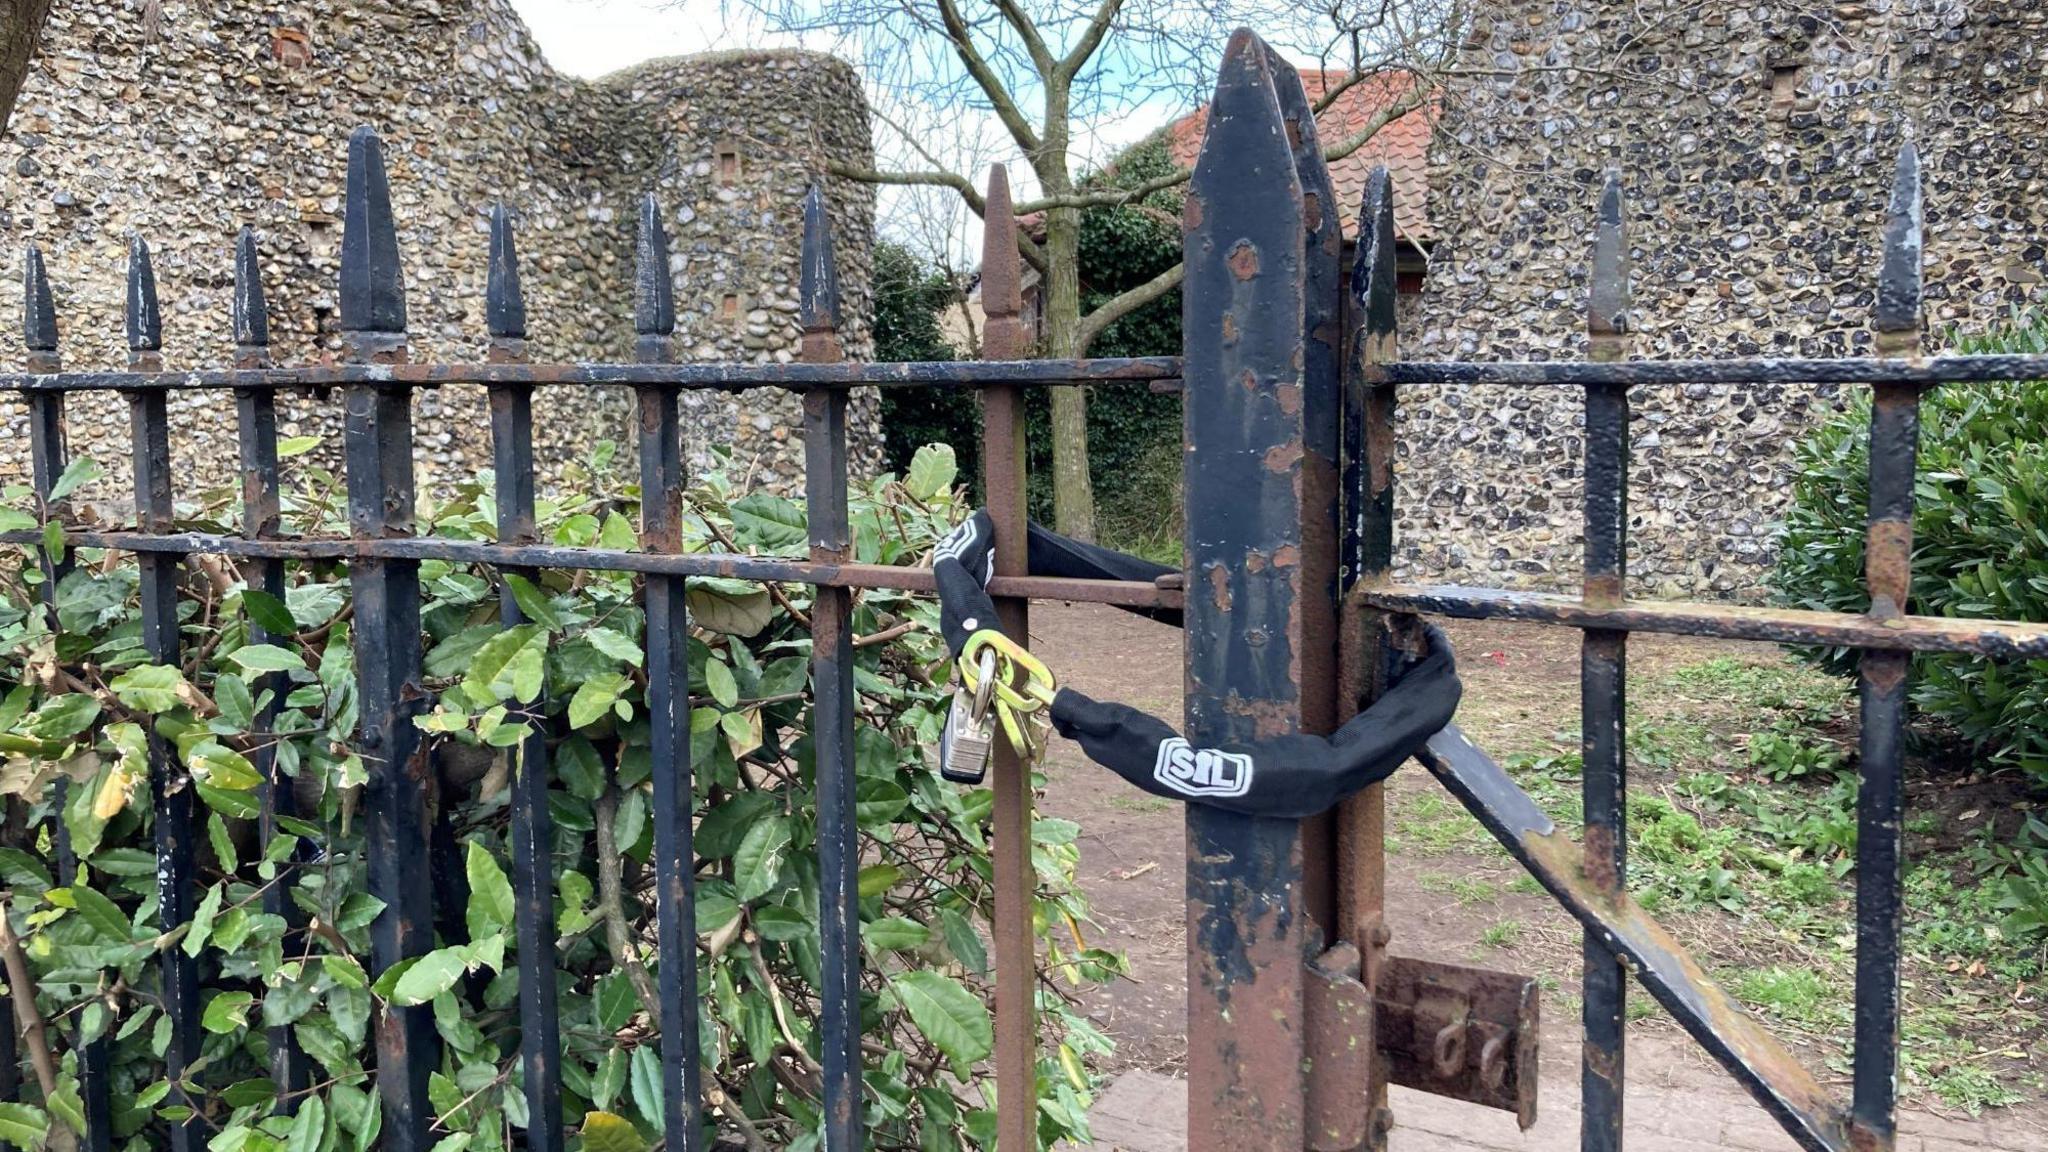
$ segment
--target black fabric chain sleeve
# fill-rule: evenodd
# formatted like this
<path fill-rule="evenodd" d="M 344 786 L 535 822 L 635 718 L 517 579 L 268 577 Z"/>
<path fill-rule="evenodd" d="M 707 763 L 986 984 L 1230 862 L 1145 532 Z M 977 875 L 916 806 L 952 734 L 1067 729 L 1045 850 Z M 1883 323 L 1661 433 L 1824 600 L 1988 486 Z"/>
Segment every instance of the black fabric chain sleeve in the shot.
<path fill-rule="evenodd" d="M 1079 743 L 1089 757 L 1150 794 L 1251 815 L 1298 818 L 1322 812 L 1340 800 L 1388 777 L 1452 719 L 1462 695 L 1447 637 L 1431 625 L 1425 657 L 1403 670 L 1378 700 L 1328 738 L 1305 735 L 1281 737 L 1231 749 L 1194 748 L 1163 721 L 1125 705 L 1096 701 L 1071 689 L 1061 689 L 1051 707 L 1051 718 L 1058 733 Z"/>
<path fill-rule="evenodd" d="M 933 553 L 933 569 L 941 603 L 940 630 L 952 657 L 957 660 L 971 635 L 978 630 L 999 628 L 994 604 L 986 589 L 993 575 L 994 553 L 994 522 L 985 510 L 979 510 L 940 541 Z"/>
<path fill-rule="evenodd" d="M 1382 697 L 1328 738 L 1298 734 L 1231 748 L 1194 748 L 1163 721 L 1125 705 L 1096 701 L 1072 689 L 1061 689 L 1050 707 L 1055 730 L 1079 743 L 1088 756 L 1150 794 L 1252 815 L 1298 818 L 1322 812 L 1349 795 L 1388 777 L 1452 719 L 1462 695 L 1448 639 L 1431 625 L 1424 657 L 1400 670 Z M 974 631 L 1000 628 L 987 586 L 994 568 L 994 521 L 984 509 L 954 529 L 934 549 L 933 569 L 941 601 L 940 631 L 956 660 Z M 1029 570 L 1033 575 L 1151 581 L 1174 570 L 1145 560 L 1063 537 L 1034 523 L 1029 526 Z M 1150 608 L 1143 613 L 1179 626 L 1179 612 Z"/>

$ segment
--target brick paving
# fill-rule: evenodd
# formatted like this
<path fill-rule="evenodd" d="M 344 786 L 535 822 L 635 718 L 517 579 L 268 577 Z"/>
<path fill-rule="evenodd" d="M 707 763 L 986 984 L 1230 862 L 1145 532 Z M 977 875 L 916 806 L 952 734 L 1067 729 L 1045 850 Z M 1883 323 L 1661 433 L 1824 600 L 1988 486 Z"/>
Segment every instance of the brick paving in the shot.
<path fill-rule="evenodd" d="M 1662 1077 L 1632 1051 L 1631 1065 L 1638 1078 L 1629 1091 L 1626 1112 L 1628 1152 L 1798 1152 L 1798 1146 L 1751 1100 L 1731 1087 L 1700 1084 L 1697 1076 Z M 1391 1090 L 1396 1127 L 1391 1138 L 1392 1152 L 1578 1152 L 1577 1081 L 1546 1077 L 1541 1086 L 1540 1121 L 1526 1133 L 1517 1131 L 1512 1115 L 1399 1088 Z M 1092 1118 L 1096 1141 L 1091 1152 L 1188 1152 L 1186 1082 L 1143 1070 L 1133 1070 L 1120 1077 L 1095 1105 Z M 1953 1119 L 1912 1110 L 1903 1114 L 1897 1152 L 2037 1152 L 2048 1149 L 2048 1119 L 2037 1109 L 1995 1111 L 1977 1119 Z"/>

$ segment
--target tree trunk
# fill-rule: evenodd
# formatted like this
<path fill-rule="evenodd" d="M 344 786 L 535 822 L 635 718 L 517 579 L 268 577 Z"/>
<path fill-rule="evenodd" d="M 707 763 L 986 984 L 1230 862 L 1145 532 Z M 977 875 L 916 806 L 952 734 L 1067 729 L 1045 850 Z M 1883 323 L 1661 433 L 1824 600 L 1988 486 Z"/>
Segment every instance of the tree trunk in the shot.
<path fill-rule="evenodd" d="M 1062 386 L 1051 389 L 1051 430 L 1053 438 L 1054 516 L 1057 532 L 1089 543 L 1096 540 L 1095 505 L 1089 467 L 1086 393 L 1082 386 Z M 1045 337 L 1044 354 L 1052 359 L 1077 357 L 1080 344 L 1080 295 L 1078 269 L 1079 209 L 1057 208 L 1048 211 L 1045 251 L 1048 269 L 1040 290 Z"/>
<path fill-rule="evenodd" d="M 0 134 L 6 130 L 19 93 L 27 78 L 46 18 L 54 0 L 0 0 Z"/>

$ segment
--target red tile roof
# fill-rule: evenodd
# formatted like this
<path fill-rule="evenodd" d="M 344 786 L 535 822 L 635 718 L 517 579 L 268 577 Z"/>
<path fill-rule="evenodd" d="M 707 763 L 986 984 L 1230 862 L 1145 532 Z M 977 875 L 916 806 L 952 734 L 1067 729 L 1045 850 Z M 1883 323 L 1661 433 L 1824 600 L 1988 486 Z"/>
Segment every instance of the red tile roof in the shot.
<path fill-rule="evenodd" d="M 1356 238 L 1358 211 L 1369 174 L 1375 165 L 1386 164 L 1393 178 L 1398 234 L 1412 242 L 1425 243 L 1434 238 L 1427 216 L 1429 146 L 1437 110 L 1433 100 L 1427 102 L 1380 128 L 1362 147 L 1328 166 L 1340 206 L 1346 239 Z M 1388 72 L 1365 77 L 1346 89 L 1316 117 L 1321 140 L 1326 148 L 1358 133 L 1378 112 L 1406 96 L 1417 82 L 1408 73 Z M 1169 153 L 1175 163 L 1192 166 L 1198 156 L 1209 110 L 1205 106 L 1167 127 Z M 1303 69 L 1299 75 L 1311 103 L 1348 76 L 1346 72 Z"/>

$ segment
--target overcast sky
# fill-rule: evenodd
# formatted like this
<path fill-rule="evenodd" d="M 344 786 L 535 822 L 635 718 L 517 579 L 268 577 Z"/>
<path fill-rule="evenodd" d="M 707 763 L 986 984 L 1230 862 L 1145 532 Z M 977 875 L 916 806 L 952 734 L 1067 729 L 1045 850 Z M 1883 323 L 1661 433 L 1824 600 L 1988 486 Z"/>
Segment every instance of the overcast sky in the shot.
<path fill-rule="evenodd" d="M 670 0 L 513 0 L 513 6 L 527 23 L 548 59 L 560 70 L 579 76 L 596 77 L 649 59 L 723 48 L 774 46 L 772 39 L 759 29 L 730 27 L 716 0 L 686 0 L 680 5 Z"/>
<path fill-rule="evenodd" d="M 721 0 L 511 0 L 551 64 L 561 72 L 593 78 L 654 58 L 730 48 L 789 46 L 796 42 L 743 17 L 744 7 Z M 884 233 L 936 254 L 949 250 L 954 258 L 969 259 L 978 247 L 978 229 L 957 206 L 951 193 L 884 187 L 878 201 L 878 223 Z M 993 117 L 982 109 L 950 109 L 944 134 L 972 142 L 960 157 L 948 156 L 961 170 L 976 170 L 991 160 L 1008 160 L 1019 197 L 1035 195 L 1035 182 Z M 1178 109 L 1163 107 L 1076 126 L 1076 162 L 1083 168 L 1108 157 L 1171 118 Z M 884 164 L 896 161 L 907 167 L 927 167 L 911 158 L 892 155 L 900 146 L 894 139 L 877 139 Z M 831 52 L 832 43 L 822 40 L 804 46 Z"/>

